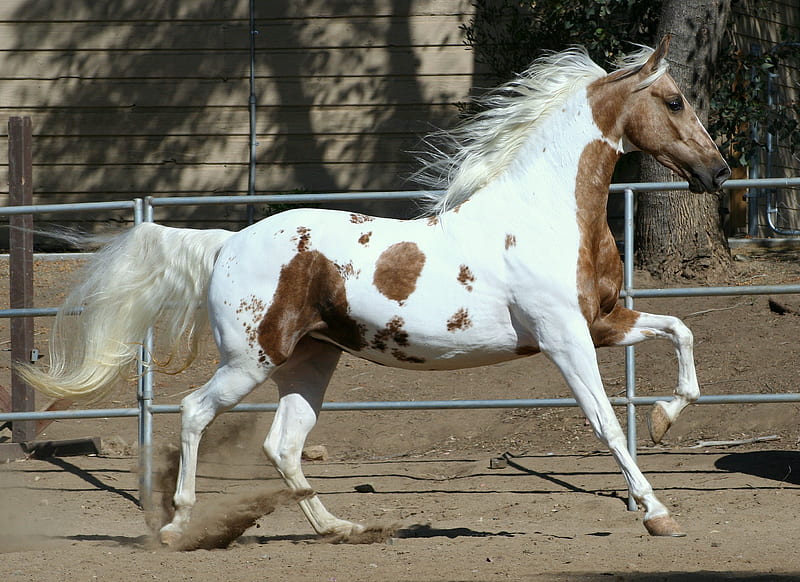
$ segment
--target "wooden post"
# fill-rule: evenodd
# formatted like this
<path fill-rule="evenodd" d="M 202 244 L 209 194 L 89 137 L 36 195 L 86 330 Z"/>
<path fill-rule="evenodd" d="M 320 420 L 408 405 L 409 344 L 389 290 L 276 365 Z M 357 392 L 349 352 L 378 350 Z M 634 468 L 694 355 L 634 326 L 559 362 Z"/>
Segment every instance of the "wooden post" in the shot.
<path fill-rule="evenodd" d="M 10 216 L 10 305 L 12 309 L 33 307 L 33 215 Z M 27 117 L 11 117 L 8 124 L 9 146 L 9 206 L 32 205 L 32 163 L 31 146 L 32 138 L 31 119 Z M 33 348 L 33 317 L 11 318 L 11 362 L 30 362 Z M 34 391 L 12 370 L 12 411 L 17 412 L 35 411 Z M 12 442 L 19 443 L 31 441 L 36 437 L 36 421 L 13 421 Z"/>

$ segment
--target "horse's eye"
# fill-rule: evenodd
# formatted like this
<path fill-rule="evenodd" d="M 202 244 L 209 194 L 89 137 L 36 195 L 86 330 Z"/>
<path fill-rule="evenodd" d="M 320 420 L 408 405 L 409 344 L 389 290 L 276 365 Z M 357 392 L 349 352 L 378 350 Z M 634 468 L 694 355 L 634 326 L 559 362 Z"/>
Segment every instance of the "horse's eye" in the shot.
<path fill-rule="evenodd" d="M 673 112 L 678 112 L 684 109 L 683 101 L 681 97 L 674 97 L 676 98 L 669 99 L 666 103 L 668 108 Z"/>

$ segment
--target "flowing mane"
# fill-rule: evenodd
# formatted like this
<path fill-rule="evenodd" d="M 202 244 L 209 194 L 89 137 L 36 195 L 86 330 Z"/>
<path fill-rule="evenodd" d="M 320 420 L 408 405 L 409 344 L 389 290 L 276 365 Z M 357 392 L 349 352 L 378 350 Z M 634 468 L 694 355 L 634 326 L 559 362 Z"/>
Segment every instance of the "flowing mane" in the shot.
<path fill-rule="evenodd" d="M 444 191 L 438 195 L 433 193 L 423 204 L 426 215 L 438 215 L 459 205 L 503 172 L 527 137 L 554 110 L 576 91 L 607 75 L 606 71 L 594 62 L 583 47 L 574 47 L 564 51 L 548 54 L 537 60 L 525 71 L 515 78 L 476 100 L 479 112 L 453 129 L 435 132 L 424 139 L 427 151 L 419 158 L 424 167 L 415 174 L 415 180 L 431 189 Z M 650 48 L 641 46 L 639 51 L 621 57 L 616 63 L 617 79 L 622 79 L 638 71 L 654 51 Z M 665 63 L 636 89 L 644 89 L 668 70 Z"/>

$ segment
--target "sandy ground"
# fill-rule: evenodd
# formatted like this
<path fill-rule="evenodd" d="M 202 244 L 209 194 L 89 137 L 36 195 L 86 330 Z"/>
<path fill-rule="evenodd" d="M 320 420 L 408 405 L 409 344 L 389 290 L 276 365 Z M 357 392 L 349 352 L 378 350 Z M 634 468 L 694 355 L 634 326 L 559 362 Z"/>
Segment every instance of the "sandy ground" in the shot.
<path fill-rule="evenodd" d="M 271 414 L 225 414 L 207 431 L 200 468 L 198 513 L 207 515 L 207 529 L 213 530 L 215 516 L 250 510 L 265 514 L 225 549 L 174 552 L 154 544 L 148 524 L 159 521 L 139 508 L 135 419 L 62 420 L 49 425 L 41 439 L 100 436 L 104 446 L 102 455 L 17 461 L 0 466 L 0 579 L 5 580 L 481 580 L 608 581 L 800 580 L 800 433 L 798 404 L 697 405 L 687 410 L 658 448 L 647 441 L 643 410 L 639 411 L 639 462 L 660 497 L 688 533 L 683 539 L 650 538 L 641 524 L 641 512 L 626 511 L 627 489 L 612 458 L 600 448 L 577 409 L 365 412 L 325 412 L 308 441 L 327 447 L 328 459 L 305 463 L 308 478 L 334 514 L 373 525 L 384 532 L 363 543 L 334 543 L 316 538 L 296 505 L 280 498 L 281 482 L 259 451 Z M 637 300 L 637 308 L 682 317 L 695 333 L 698 373 L 704 394 L 797 392 L 799 315 L 771 311 L 767 297 Z M 345 356 L 329 389 L 329 401 L 374 400 L 566 397 L 569 392 L 552 365 L 541 356 L 485 368 L 425 374 L 386 369 Z M 796 251 L 768 252 L 741 249 L 731 281 L 740 284 L 798 283 L 800 264 Z M 638 393 L 668 394 L 675 380 L 675 359 L 668 343 L 653 342 L 637 347 Z M 157 378 L 156 403 L 178 403 L 185 392 L 203 383 L 215 365 L 210 354 L 184 375 Z M 71 263 L 40 261 L 37 265 L 37 306 L 55 305 L 75 270 Z M 624 391 L 623 351 L 609 348 L 599 352 L 604 380 L 610 395 Z M 177 417 L 156 417 L 155 444 L 164 449 L 177 443 Z M 698 441 L 744 439 L 776 435 L 778 441 L 727 447 L 695 447 Z M 93 406 L 133 406 L 136 393 L 130 387 Z M 37 320 L 37 347 L 45 351 L 47 319 Z M 8 386 L 9 353 L 1 352 L 0 385 Z M 772 298 L 800 313 L 800 299 L 790 296 Z M 267 386 L 248 400 L 270 402 L 275 395 Z M 508 454 L 504 468 L 490 469 L 490 460 Z M 0 322 L 0 341 L 7 341 L 8 322 Z M 657 284 L 638 274 L 641 285 Z"/>

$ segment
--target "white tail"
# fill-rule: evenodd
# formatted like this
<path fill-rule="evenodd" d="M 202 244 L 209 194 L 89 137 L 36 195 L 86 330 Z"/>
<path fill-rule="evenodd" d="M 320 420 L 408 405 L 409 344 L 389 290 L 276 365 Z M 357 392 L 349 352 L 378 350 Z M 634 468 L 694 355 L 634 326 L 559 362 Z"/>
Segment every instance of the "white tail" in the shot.
<path fill-rule="evenodd" d="M 197 335 L 207 324 L 206 299 L 209 280 L 220 248 L 232 232 L 220 230 L 199 230 L 170 228 L 145 222 L 119 236 L 95 254 L 84 280 L 72 291 L 59 310 L 49 342 L 49 369 L 18 363 L 17 368 L 24 379 L 43 393 L 59 398 L 101 397 L 125 376 L 128 365 L 136 360 L 147 329 L 157 323 L 159 340 L 170 348 L 168 363 L 178 351 L 181 337 L 188 336 L 190 348 L 186 365 L 190 364 L 196 353 Z"/>

